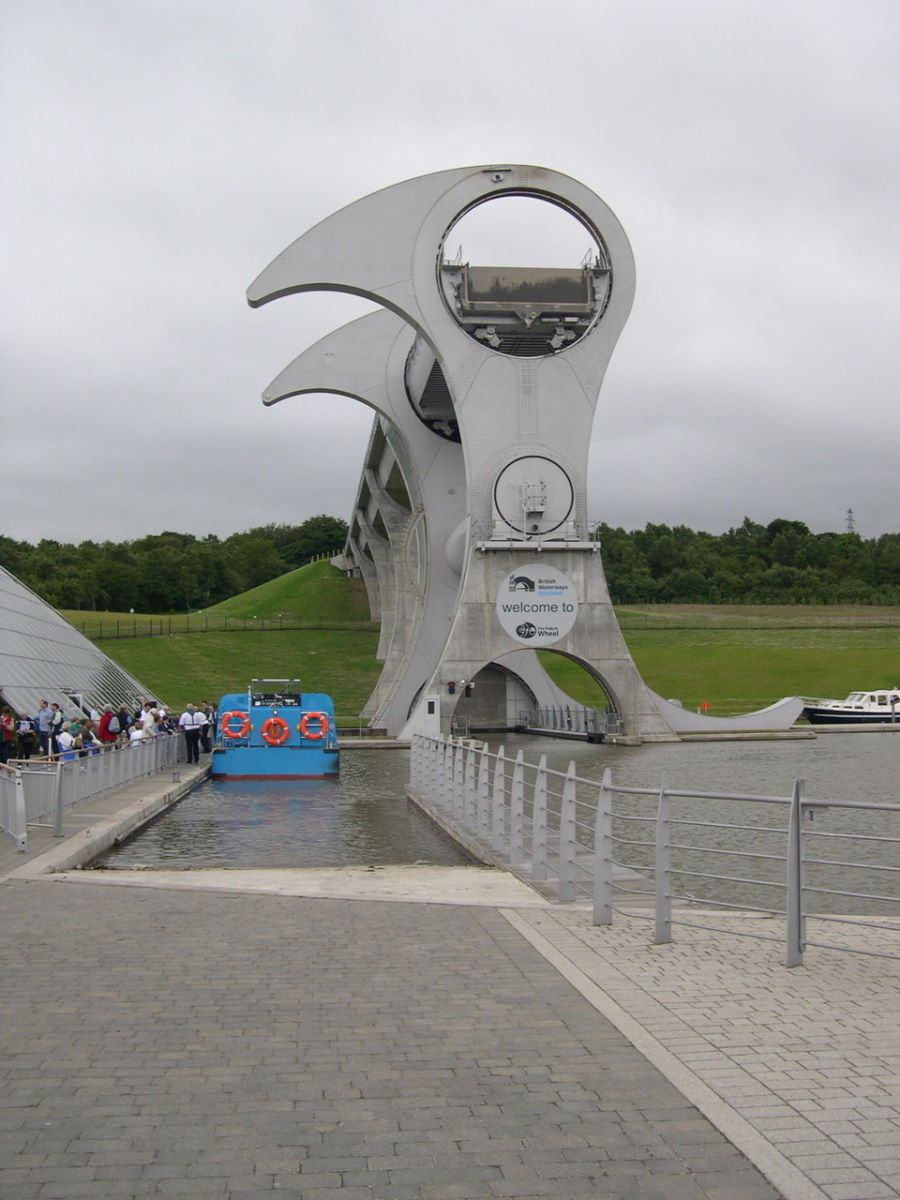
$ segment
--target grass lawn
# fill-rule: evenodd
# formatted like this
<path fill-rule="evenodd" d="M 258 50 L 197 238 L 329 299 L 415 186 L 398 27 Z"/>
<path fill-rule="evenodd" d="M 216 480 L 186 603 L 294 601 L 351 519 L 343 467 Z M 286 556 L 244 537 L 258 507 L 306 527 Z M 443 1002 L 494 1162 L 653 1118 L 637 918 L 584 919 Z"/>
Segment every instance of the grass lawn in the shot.
<path fill-rule="evenodd" d="M 636 664 L 651 688 L 668 698 L 679 698 L 686 707 L 696 709 L 705 701 L 713 715 L 726 715 L 761 708 L 785 696 L 798 695 L 842 698 L 856 688 L 894 687 L 900 679 L 900 628 L 857 630 L 826 627 L 815 629 L 785 629 L 737 631 L 724 630 L 708 631 L 635 632 L 625 635 Z"/>
<path fill-rule="evenodd" d="M 333 696 L 338 714 L 344 724 L 354 722 L 379 678 L 381 665 L 375 658 L 379 635 L 374 633 L 313 630 L 275 631 L 269 632 L 185 634 L 162 637 L 97 641 L 103 650 L 173 708 L 183 708 L 188 702 L 217 701 L 223 693 L 245 689 L 253 678 L 300 678 L 306 690 L 324 692 Z"/>
<path fill-rule="evenodd" d="M 362 579 L 348 578 L 324 559 L 303 567 L 205 610 L 209 617 L 223 616 L 245 618 L 282 616 L 287 619 L 369 623 L 371 619 L 367 594 Z"/>
<path fill-rule="evenodd" d="M 321 560 L 198 614 L 160 615 L 65 613 L 69 620 L 87 633 L 120 619 L 123 632 L 146 630 L 165 636 L 96 638 L 103 650 L 174 708 L 247 686 L 251 678 L 300 677 L 306 690 L 331 693 L 341 718 L 348 724 L 359 714 L 380 674 L 381 664 L 374 659 L 379 638 L 371 623 L 364 585 Z M 640 672 L 652 690 L 694 709 L 706 702 L 715 716 L 750 711 L 790 695 L 845 697 L 852 689 L 896 686 L 900 681 L 900 608 L 677 605 L 629 607 L 618 611 L 623 634 Z M 553 678 L 580 703 L 603 708 L 605 695 L 590 675 L 569 660 L 545 650 L 540 654 Z M 300 620 L 310 628 L 279 628 Z"/>
<path fill-rule="evenodd" d="M 900 680 L 900 628 L 877 630 L 851 630 L 693 631 L 635 631 L 626 635 L 630 650 L 647 684 L 666 698 L 678 698 L 690 709 L 708 703 L 712 714 L 721 715 L 754 710 L 789 695 L 842 697 L 855 688 L 894 687 Z M 305 688 L 333 695 L 339 714 L 348 724 L 360 712 L 379 676 L 381 664 L 374 659 L 379 637 L 375 633 L 316 629 L 237 633 L 213 633 L 102 641 L 98 645 L 169 704 L 179 708 L 189 701 L 216 700 L 222 693 L 244 687 L 253 677 L 300 677 Z M 603 707 L 604 695 L 592 678 L 569 659 L 544 651 L 541 655 L 554 679 L 581 704 Z"/>
<path fill-rule="evenodd" d="M 697 709 L 705 702 L 713 715 L 730 715 L 762 708 L 788 695 L 842 698 L 857 688 L 894 687 L 900 679 L 900 627 L 852 629 L 824 624 L 820 628 L 623 630 L 625 639 L 644 680 L 657 694 L 681 700 L 685 707 Z M 581 703 L 602 708 L 602 690 L 578 665 L 546 650 L 540 655 L 553 679 Z"/>

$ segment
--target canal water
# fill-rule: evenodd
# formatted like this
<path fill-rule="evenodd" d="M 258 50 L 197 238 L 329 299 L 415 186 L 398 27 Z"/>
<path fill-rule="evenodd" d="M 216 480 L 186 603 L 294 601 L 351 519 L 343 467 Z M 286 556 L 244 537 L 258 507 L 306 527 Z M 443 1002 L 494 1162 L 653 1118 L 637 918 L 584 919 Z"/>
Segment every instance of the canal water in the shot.
<path fill-rule="evenodd" d="M 579 778 L 597 780 L 608 766 L 615 786 L 658 789 L 664 776 L 668 791 L 721 793 L 790 798 L 795 780 L 801 780 L 804 800 L 900 805 L 900 733 L 851 733 L 823 734 L 805 740 L 660 744 L 635 747 L 593 746 L 585 743 L 543 742 L 534 748 L 547 756 L 547 766 L 564 772 L 572 760 Z M 669 832 L 676 893 L 679 897 L 777 910 L 783 907 L 788 805 L 690 796 L 671 801 Z M 824 806 L 806 810 L 803 826 L 805 907 L 808 912 L 898 916 L 900 895 L 900 813 Z M 657 796 L 614 796 L 612 829 L 617 861 L 651 875 Z M 522 743 L 507 738 L 504 752 L 514 756 Z M 594 789 L 587 789 L 586 801 L 595 803 Z M 526 749 L 526 759 L 534 762 L 533 751 Z"/>
<path fill-rule="evenodd" d="M 342 752 L 340 780 L 264 781 L 207 781 L 134 836 L 91 865 L 109 869 L 187 869 L 217 867 L 250 869 L 358 865 L 393 865 L 423 862 L 435 865 L 471 864 L 473 860 L 405 798 L 409 772 L 409 751 L 400 749 L 354 750 Z"/>
<path fill-rule="evenodd" d="M 410 752 L 397 749 L 353 749 L 342 753 L 341 778 L 335 781 L 257 782 L 205 782 L 167 812 L 95 864 L 104 868 L 185 869 L 209 867 L 256 868 L 427 863 L 448 866 L 472 861 L 406 799 Z M 663 773 L 670 788 L 789 796 L 796 777 L 804 780 L 807 798 L 900 804 L 900 733 L 825 734 L 813 740 L 659 744 L 625 747 L 516 735 L 489 738 L 490 748 L 514 756 L 521 747 L 530 763 L 546 753 L 549 767 L 564 770 L 573 760 L 579 777 L 598 780 L 608 765 L 617 784 L 658 788 Z M 875 832 L 900 837 L 900 818 L 841 816 L 834 810 L 819 821 L 861 832 Z M 875 853 L 897 863 L 897 846 L 889 843 Z M 719 819 L 730 820 L 726 802 L 718 802 Z"/>
<path fill-rule="evenodd" d="M 621 746 L 512 735 L 489 739 L 492 751 L 503 745 L 507 755 L 514 755 L 524 747 L 526 760 L 536 762 L 541 754 L 546 754 L 548 767 L 565 771 L 572 760 L 580 777 L 599 780 L 606 766 L 612 771 L 614 781 L 632 786 L 658 786 L 663 773 L 671 789 L 790 796 L 795 778 L 805 780 L 804 794 L 810 798 L 864 801 L 871 803 L 900 803 L 900 732 L 819 734 L 815 739 L 667 743 Z"/>

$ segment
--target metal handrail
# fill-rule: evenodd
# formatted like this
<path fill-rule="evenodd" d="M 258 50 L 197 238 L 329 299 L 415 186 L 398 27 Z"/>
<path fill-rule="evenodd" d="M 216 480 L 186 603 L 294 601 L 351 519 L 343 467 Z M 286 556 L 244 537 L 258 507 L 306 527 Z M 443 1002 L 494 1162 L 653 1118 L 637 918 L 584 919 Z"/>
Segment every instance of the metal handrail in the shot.
<path fill-rule="evenodd" d="M 62 836 L 64 810 L 89 798 L 122 786 L 140 777 L 168 769 L 185 760 L 184 738 L 177 731 L 155 737 L 91 750 L 80 756 L 77 751 L 47 758 L 17 760 L 13 766 L 4 766 L 0 774 L 0 829 L 14 838 L 20 852 L 27 851 L 27 826 L 53 827 L 54 836 Z"/>
<path fill-rule="evenodd" d="M 435 807 L 451 829 L 457 829 L 472 846 L 484 845 L 486 857 L 511 866 L 518 874 L 563 901 L 581 896 L 593 900 L 595 924 L 611 922 L 613 893 L 652 900 L 652 910 L 628 914 L 654 920 L 656 942 L 670 941 L 672 924 L 700 926 L 672 907 L 673 901 L 735 911 L 759 912 L 784 918 L 785 965 L 800 965 L 806 947 L 827 945 L 808 938 L 807 926 L 820 915 L 808 910 L 810 897 L 820 896 L 887 906 L 895 918 L 900 917 L 900 865 L 819 859 L 807 850 L 814 837 L 840 838 L 849 844 L 895 845 L 900 839 L 878 833 L 806 829 L 802 814 L 830 808 L 849 809 L 881 815 L 900 814 L 900 805 L 806 798 L 802 780 L 796 780 L 790 796 L 670 789 L 664 777 L 656 788 L 615 784 L 608 769 L 600 782 L 576 776 L 574 761 L 566 773 L 547 768 L 544 755 L 538 765 L 525 763 L 521 749 L 515 759 L 467 739 L 415 736 L 411 761 L 410 795 L 425 807 Z M 672 811 L 683 802 L 735 801 L 773 806 L 786 813 L 786 825 L 730 823 Z M 834 868 L 873 872 L 878 880 L 898 879 L 898 895 L 826 886 L 829 881 L 804 878 L 807 872 Z M 781 865 L 781 877 L 730 875 L 710 870 L 707 863 L 680 861 L 691 853 Z M 779 845 L 756 847 L 701 845 L 672 838 L 677 827 L 718 831 L 779 841 Z M 681 895 L 673 887 L 676 877 L 732 886 L 731 895 Z M 733 886 L 775 888 L 779 900 L 764 907 L 737 900 Z M 890 933 L 900 934 L 900 921 L 869 924 L 847 915 L 821 914 L 822 920 L 881 930 L 885 944 Z M 617 811 L 614 800 L 640 796 L 656 802 L 656 817 Z M 654 825 L 646 839 L 613 835 L 612 821 Z M 646 862 L 624 863 L 615 858 L 615 849 L 627 847 L 646 850 Z M 643 890 L 623 880 L 622 871 L 644 879 Z M 858 950 L 900 959 L 900 951 Z"/>

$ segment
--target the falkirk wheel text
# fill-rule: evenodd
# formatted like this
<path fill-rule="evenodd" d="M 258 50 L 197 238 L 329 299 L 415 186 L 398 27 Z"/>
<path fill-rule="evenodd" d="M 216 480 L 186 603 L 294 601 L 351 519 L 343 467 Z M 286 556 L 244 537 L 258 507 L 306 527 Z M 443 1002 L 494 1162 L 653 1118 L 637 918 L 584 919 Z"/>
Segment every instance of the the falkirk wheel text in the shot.
<path fill-rule="evenodd" d="M 610 601 L 598 545 L 588 534 L 586 476 L 594 413 L 605 370 L 633 303 L 635 263 L 619 221 L 600 198 L 571 177 L 530 165 L 490 165 L 444 171 L 399 183 L 352 203 L 299 237 L 260 274 L 247 293 L 254 308 L 293 292 L 344 290 L 377 303 L 383 310 L 344 326 L 297 356 L 263 393 L 266 405 L 303 393 L 338 393 L 356 398 L 376 412 L 341 566 L 362 576 L 381 631 L 378 654 L 384 666 L 365 713 L 371 724 L 397 736 L 450 731 L 462 710 L 473 728 L 515 729 L 526 711 L 581 707 L 548 676 L 536 651 L 558 651 L 583 666 L 602 685 L 616 729 L 629 740 L 668 740 L 689 729 L 785 729 L 800 713 L 791 702 L 732 720 L 695 715 L 656 695 L 643 682 L 624 642 Z M 556 204 L 584 227 L 593 250 L 580 265 L 545 268 L 476 265 L 446 258 L 445 241 L 456 223 L 475 206 L 512 195 Z"/>

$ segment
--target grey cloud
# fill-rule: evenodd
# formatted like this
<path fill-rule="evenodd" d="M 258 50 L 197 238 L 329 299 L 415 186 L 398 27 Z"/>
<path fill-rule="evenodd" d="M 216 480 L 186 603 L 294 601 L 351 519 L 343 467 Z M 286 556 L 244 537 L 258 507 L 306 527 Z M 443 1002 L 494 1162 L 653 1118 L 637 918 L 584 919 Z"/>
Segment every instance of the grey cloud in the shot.
<path fill-rule="evenodd" d="M 600 397 L 591 458 L 591 511 L 614 524 L 681 523 L 716 532 L 744 518 L 796 517 L 815 529 L 842 528 L 848 506 L 865 536 L 899 528 L 900 474 L 896 470 L 900 281 L 897 40 L 900 8 L 891 0 L 864 3 L 689 0 L 577 0 L 556 14 L 534 0 L 462 1 L 446 11 L 402 0 L 385 9 L 358 2 L 221 4 L 216 0 L 137 0 L 126 5 L 9 0 L 2 15 L 6 187 L 0 205 L 6 272 L 2 351 L 5 423 L 2 533 L 26 539 L 119 539 L 170 528 L 224 534 L 272 520 L 298 522 L 320 511 L 349 516 L 369 422 L 366 411 L 333 397 L 302 398 L 264 410 L 261 390 L 296 353 L 364 309 L 353 298 L 305 294 L 250 312 L 243 291 L 270 259 L 308 227 L 371 190 L 429 171 L 478 162 L 525 161 L 564 170 L 600 194 L 620 218 L 636 252 L 638 296 Z"/>

